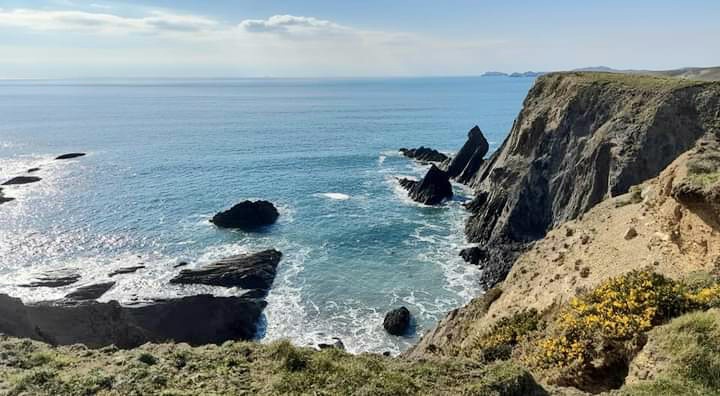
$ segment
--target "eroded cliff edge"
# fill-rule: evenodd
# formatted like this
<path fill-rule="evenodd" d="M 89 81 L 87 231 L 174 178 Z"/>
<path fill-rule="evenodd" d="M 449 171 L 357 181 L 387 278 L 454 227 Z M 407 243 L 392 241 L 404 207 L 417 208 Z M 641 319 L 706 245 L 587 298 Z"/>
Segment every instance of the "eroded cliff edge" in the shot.
<path fill-rule="evenodd" d="M 630 187 L 657 175 L 682 153 L 693 147 L 700 138 L 715 135 L 720 131 L 720 83 L 682 80 L 669 78 L 603 73 L 554 73 L 540 77 L 530 91 L 508 136 L 499 149 L 465 182 L 475 189 L 477 197 L 467 206 L 472 213 L 466 225 L 466 237 L 483 249 L 483 284 L 489 288 L 506 277 L 518 254 L 557 225 L 579 217 L 604 199 L 626 193 Z"/>

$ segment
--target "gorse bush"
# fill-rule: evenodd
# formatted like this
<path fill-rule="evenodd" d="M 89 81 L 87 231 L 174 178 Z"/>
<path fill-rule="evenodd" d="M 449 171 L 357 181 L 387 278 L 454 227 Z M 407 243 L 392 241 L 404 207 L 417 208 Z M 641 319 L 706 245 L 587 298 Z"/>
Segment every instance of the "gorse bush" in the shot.
<path fill-rule="evenodd" d="M 510 358 L 513 348 L 521 341 L 524 336 L 538 330 L 543 325 L 536 309 L 530 309 L 524 310 L 512 316 L 502 318 L 495 323 L 489 331 L 474 339 L 472 350 L 481 351 L 483 361 L 505 360 Z"/>
<path fill-rule="evenodd" d="M 720 287 L 716 284 L 694 287 L 648 271 L 633 271 L 623 276 L 609 279 L 590 292 L 574 299 L 558 315 L 546 333 L 536 337 L 524 346 L 521 358 L 527 365 L 542 372 L 554 383 L 576 385 L 603 370 L 611 370 L 615 366 L 626 365 L 644 343 L 644 334 L 654 327 L 691 310 L 712 308 L 720 303 Z"/>

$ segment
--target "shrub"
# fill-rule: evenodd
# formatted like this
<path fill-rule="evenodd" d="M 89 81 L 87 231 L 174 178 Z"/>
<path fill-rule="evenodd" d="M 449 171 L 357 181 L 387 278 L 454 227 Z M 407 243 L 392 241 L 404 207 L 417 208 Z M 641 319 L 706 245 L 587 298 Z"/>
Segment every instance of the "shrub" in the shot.
<path fill-rule="evenodd" d="M 521 338 L 537 330 L 541 327 L 541 322 L 537 310 L 533 309 L 521 311 L 511 316 L 502 318 L 495 323 L 489 331 L 476 338 L 473 343 L 473 350 L 481 350 L 483 361 L 492 361 L 509 359 L 513 349 L 519 342 Z"/>
<path fill-rule="evenodd" d="M 158 363 L 157 358 L 152 355 L 152 354 L 146 352 L 139 354 L 138 360 L 143 363 L 147 365 L 154 365 Z"/>
<path fill-rule="evenodd" d="M 548 333 L 524 346 L 521 358 L 526 364 L 543 372 L 551 382 L 577 386 L 604 370 L 614 371 L 623 365 L 627 368 L 627 363 L 644 344 L 644 334 L 653 327 L 693 309 L 705 309 L 720 304 L 720 285 L 701 285 L 696 289 L 649 271 L 633 271 L 623 276 L 609 279 L 590 292 L 574 299 L 559 314 L 549 329 Z"/>

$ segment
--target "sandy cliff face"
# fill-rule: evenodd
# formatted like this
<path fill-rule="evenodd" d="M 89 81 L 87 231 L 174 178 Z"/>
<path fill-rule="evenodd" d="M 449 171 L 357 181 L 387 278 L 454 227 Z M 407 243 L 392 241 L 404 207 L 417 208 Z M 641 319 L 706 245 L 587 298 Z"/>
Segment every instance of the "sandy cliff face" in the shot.
<path fill-rule="evenodd" d="M 518 254 L 531 242 L 543 238 L 548 230 L 585 213 L 604 199 L 626 193 L 630 187 L 656 176 L 682 153 L 694 146 L 701 137 L 717 134 L 720 129 L 720 84 L 675 79 L 600 73 L 557 73 L 540 77 L 529 93 L 509 135 L 503 144 L 468 182 L 477 192 L 476 199 L 469 205 L 472 215 L 466 226 L 467 238 L 487 251 L 483 281 L 489 287 L 504 279 Z"/>

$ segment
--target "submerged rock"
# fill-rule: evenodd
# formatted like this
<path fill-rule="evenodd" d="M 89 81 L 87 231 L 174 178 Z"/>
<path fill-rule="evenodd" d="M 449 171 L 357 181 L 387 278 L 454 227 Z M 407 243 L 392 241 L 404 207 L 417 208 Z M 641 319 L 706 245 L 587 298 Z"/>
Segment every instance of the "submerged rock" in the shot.
<path fill-rule="evenodd" d="M 133 273 L 141 269 L 147 268 L 143 265 L 139 265 L 137 266 L 133 266 L 120 268 L 108 274 L 109 277 L 111 277 L 122 274 L 126 274 Z"/>
<path fill-rule="evenodd" d="M 111 281 L 111 282 L 100 283 L 81 287 L 65 296 L 65 299 L 78 301 L 89 300 L 93 300 L 99 298 L 114 286 L 115 282 Z"/>
<path fill-rule="evenodd" d="M 41 178 L 33 176 L 19 176 L 11 179 L 3 183 L 2 185 L 20 185 L 33 183 L 37 182 L 41 180 Z"/>
<path fill-rule="evenodd" d="M 132 348 L 148 342 L 184 342 L 194 345 L 213 343 L 218 344 L 228 340 L 251 339 L 256 333 L 258 321 L 266 303 L 258 299 L 239 297 L 217 297 L 210 295 L 200 295 L 156 301 L 137 306 L 124 306 L 115 301 L 104 303 L 93 301 L 76 301 L 62 300 L 26 305 L 19 299 L 0 293 L 0 332 L 12 336 L 29 338 L 57 345 L 66 345 L 80 343 L 92 348 L 114 345 L 121 348 Z"/>
<path fill-rule="evenodd" d="M 15 199 L 11 197 L 8 197 L 4 196 L 2 189 L 1 187 L 0 190 L 0 204 L 7 202 L 13 201 Z"/>
<path fill-rule="evenodd" d="M 410 198 L 417 202 L 429 205 L 437 205 L 448 199 L 451 199 L 453 195 L 452 186 L 449 180 L 447 173 L 432 165 L 430 169 L 422 180 L 416 181 L 405 179 L 400 179 L 399 182 L 401 186 L 409 191 Z"/>
<path fill-rule="evenodd" d="M 234 206 L 230 209 L 216 214 L 210 221 L 218 227 L 229 228 L 237 228 L 246 230 L 250 230 L 272 224 L 278 219 L 279 213 L 272 203 L 263 200 L 254 202 L 247 200 Z"/>
<path fill-rule="evenodd" d="M 198 269 L 184 269 L 169 282 L 173 284 L 201 284 L 228 287 L 239 287 L 245 289 L 257 289 L 265 291 L 269 290 L 275 278 L 277 266 L 282 258 L 282 253 L 273 249 L 257 252 L 259 253 L 238 255 L 226 258 Z"/>
<path fill-rule="evenodd" d="M 384 329 L 391 335 L 401 335 L 406 334 L 409 329 L 411 317 L 409 310 L 404 306 L 393 310 L 387 313 L 384 319 L 383 324 Z"/>
<path fill-rule="evenodd" d="M 27 170 L 27 173 L 33 173 L 38 171 L 41 169 L 38 167 L 33 167 L 35 168 L 31 168 Z"/>
<path fill-rule="evenodd" d="M 60 270 L 48 271 L 38 276 L 31 283 L 19 285 L 21 287 L 63 287 L 75 283 L 80 280 L 81 276 L 76 273 L 66 269 L 62 269 Z"/>
<path fill-rule="evenodd" d="M 460 183 L 468 183 L 475 175 L 484 162 L 484 157 L 489 150 L 489 144 L 478 126 L 474 126 L 468 133 L 468 139 L 459 152 L 451 160 L 447 170 L 449 177 L 457 179 Z"/>
<path fill-rule="evenodd" d="M 59 156 L 54 159 L 59 160 L 71 159 L 84 156 L 87 155 L 84 153 L 67 153 L 69 154 L 64 154 Z"/>
<path fill-rule="evenodd" d="M 446 155 L 434 149 L 421 146 L 422 147 L 409 149 L 405 148 L 401 148 L 399 151 L 406 157 L 414 159 L 423 162 L 442 162 L 448 159 Z"/>

